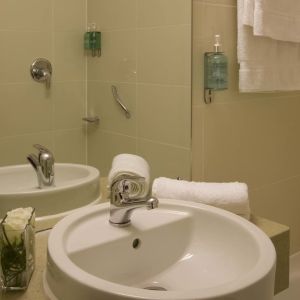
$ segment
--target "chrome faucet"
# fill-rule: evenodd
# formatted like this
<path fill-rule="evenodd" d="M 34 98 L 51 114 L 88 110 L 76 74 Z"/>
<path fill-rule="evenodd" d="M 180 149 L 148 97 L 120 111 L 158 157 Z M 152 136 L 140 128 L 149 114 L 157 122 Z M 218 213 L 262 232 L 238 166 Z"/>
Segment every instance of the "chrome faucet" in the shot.
<path fill-rule="evenodd" d="M 35 148 L 39 151 L 38 156 L 34 154 L 28 154 L 27 159 L 30 163 L 34 169 L 37 175 L 38 183 L 39 188 L 43 189 L 42 188 L 55 185 L 54 184 L 54 157 L 52 153 L 47 148 L 43 146 L 38 144 L 34 144 L 33 147 Z"/>
<path fill-rule="evenodd" d="M 122 175 L 115 180 L 111 185 L 110 198 L 110 223 L 117 226 L 127 226 L 131 223 L 130 219 L 132 212 L 136 209 L 144 207 L 148 209 L 153 209 L 158 207 L 158 199 L 152 198 L 139 197 L 139 192 L 135 191 L 137 186 L 145 181 L 145 178 L 141 177 L 126 175 Z"/>

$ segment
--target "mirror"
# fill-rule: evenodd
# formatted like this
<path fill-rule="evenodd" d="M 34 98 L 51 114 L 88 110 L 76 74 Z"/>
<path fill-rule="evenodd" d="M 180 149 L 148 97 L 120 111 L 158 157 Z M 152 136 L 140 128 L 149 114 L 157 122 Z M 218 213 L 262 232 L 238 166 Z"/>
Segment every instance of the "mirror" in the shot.
<path fill-rule="evenodd" d="M 113 156 L 121 152 L 134 153 L 142 156 L 150 162 L 153 178 L 160 176 L 190 178 L 191 122 L 191 0 L 150 0 L 146 1 L 126 0 L 88 0 L 76 1 L 69 0 L 57 1 L 6 1 L 1 4 L 0 17 L 0 34 L 2 42 L 0 46 L 0 97 L 1 101 L 0 118 L 0 166 L 27 164 L 26 156 L 34 150 L 32 145 L 38 143 L 50 149 L 54 156 L 56 162 L 68 162 L 93 165 L 98 168 L 103 176 L 107 176 Z M 93 57 L 84 52 L 83 37 L 87 23 L 95 22 L 102 33 L 102 56 Z M 41 57 L 45 58 L 51 62 L 53 68 L 50 90 L 32 79 L 29 71 L 32 61 Z M 116 86 L 118 94 L 131 113 L 131 118 L 126 118 L 125 114 L 113 97 L 111 89 L 112 85 Z M 100 121 L 98 126 L 85 124 L 82 117 L 99 116 Z"/>
<path fill-rule="evenodd" d="M 191 106 L 191 1 L 184 0 L 158 1 L 98 1 L 88 0 L 88 23 L 96 23 L 98 28 L 102 33 L 102 55 L 99 59 L 89 55 L 87 68 L 88 86 L 88 115 L 100 115 L 100 127 L 88 126 L 88 163 L 98 167 L 104 175 L 109 171 L 112 158 L 119 153 L 135 153 L 144 157 L 150 164 L 153 178 L 160 176 L 190 178 Z M 112 86 L 116 86 L 118 94 L 131 113 L 131 118 L 126 118 L 124 111 L 115 101 L 111 90 Z"/>

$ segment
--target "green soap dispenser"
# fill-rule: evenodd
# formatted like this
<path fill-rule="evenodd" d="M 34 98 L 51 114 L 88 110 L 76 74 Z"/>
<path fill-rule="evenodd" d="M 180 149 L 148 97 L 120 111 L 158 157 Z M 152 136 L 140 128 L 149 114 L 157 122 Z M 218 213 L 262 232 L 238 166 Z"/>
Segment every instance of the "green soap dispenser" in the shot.
<path fill-rule="evenodd" d="M 91 37 L 91 29 L 89 25 L 87 28 L 87 30 L 84 35 L 84 49 L 86 50 L 90 50 L 91 48 L 91 41 L 90 43 Z"/>
<path fill-rule="evenodd" d="M 85 32 L 84 37 L 84 49 L 89 51 L 85 52 L 88 54 L 90 50 L 93 57 L 97 56 L 100 57 L 101 55 L 101 32 L 97 30 L 96 24 L 94 22 L 87 27 L 87 32 Z"/>
<path fill-rule="evenodd" d="M 228 88 L 228 63 L 226 55 L 221 50 L 221 38 L 219 34 L 215 35 L 214 52 L 206 52 L 204 55 L 204 62 L 205 67 L 204 84 L 205 89 L 216 91 L 220 90 L 224 90 Z"/>
<path fill-rule="evenodd" d="M 101 56 L 101 32 L 96 30 L 98 29 L 97 28 L 95 23 L 92 23 L 91 26 L 90 39 L 92 54 L 93 58 L 97 54 L 98 57 Z"/>

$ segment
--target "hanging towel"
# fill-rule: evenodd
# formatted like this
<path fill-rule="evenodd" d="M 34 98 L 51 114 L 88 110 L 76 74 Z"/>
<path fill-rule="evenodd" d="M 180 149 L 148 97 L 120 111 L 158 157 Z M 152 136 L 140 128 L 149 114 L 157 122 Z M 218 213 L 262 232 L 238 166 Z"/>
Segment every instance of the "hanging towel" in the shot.
<path fill-rule="evenodd" d="M 149 165 L 145 159 L 139 156 L 131 154 L 120 154 L 115 156 L 112 162 L 112 166 L 109 173 L 108 178 L 108 188 L 110 191 L 111 184 L 118 178 L 124 175 L 141 177 L 146 179 L 144 181 L 130 180 L 129 178 L 131 189 L 130 194 L 133 198 L 136 195 L 140 197 L 144 197 L 148 194 L 150 185 L 150 169 Z"/>
<path fill-rule="evenodd" d="M 250 210 L 248 196 L 248 188 L 246 184 L 237 182 L 225 183 L 191 182 L 160 177 L 154 180 L 152 187 L 152 196 L 159 198 L 163 198 L 192 201 L 210 205 L 230 211 L 247 219 L 250 219 Z"/>
<path fill-rule="evenodd" d="M 242 0 L 244 3 L 243 24 L 248 25 L 253 27 L 253 34 L 256 36 L 260 36 L 269 37 L 276 40 L 294 42 L 300 43 L 300 0 Z"/>
<path fill-rule="evenodd" d="M 258 36 L 254 36 L 252 27 L 243 24 L 244 16 L 244 0 L 238 0 L 238 61 L 240 65 L 239 76 L 239 86 L 240 92 L 262 92 L 289 91 L 300 90 L 300 43 L 278 41 L 270 38 Z M 251 0 L 249 0 L 248 5 L 251 6 Z"/>
<path fill-rule="evenodd" d="M 255 0 L 237 0 L 239 1 L 243 1 L 243 9 L 242 20 L 242 24 L 254 27 L 254 14 L 255 4 Z"/>

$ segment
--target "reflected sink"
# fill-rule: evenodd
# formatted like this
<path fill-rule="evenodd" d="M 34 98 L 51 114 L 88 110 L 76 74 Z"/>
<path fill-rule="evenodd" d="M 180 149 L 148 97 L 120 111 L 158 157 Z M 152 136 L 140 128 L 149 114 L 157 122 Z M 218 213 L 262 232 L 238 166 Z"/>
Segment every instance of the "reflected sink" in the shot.
<path fill-rule="evenodd" d="M 54 186 L 48 187 L 42 189 L 38 188 L 37 179 L 36 174 L 31 165 L 18 165 L 14 166 L 0 167 L 0 219 L 7 211 L 17 207 L 25 207 L 29 206 L 36 207 L 37 223 L 43 218 L 53 218 L 50 216 L 64 215 L 68 212 L 78 208 L 98 201 L 100 188 L 99 177 L 99 171 L 95 168 L 86 165 L 55 163 L 55 182 Z"/>
<path fill-rule="evenodd" d="M 49 298 L 62 300 L 97 299 L 110 300 L 135 299 L 202 300 L 206 299 L 239 300 L 273 300 L 275 264 L 276 256 L 273 245 L 267 236 L 253 224 L 233 214 L 211 206 L 183 201 L 167 200 L 160 200 L 159 208 L 149 211 L 141 209 L 135 211 L 131 218 L 132 226 L 121 228 L 112 226 L 109 222 L 109 204 L 107 203 L 84 209 L 63 219 L 51 231 L 48 244 L 48 262 L 44 277 L 44 289 Z"/>

